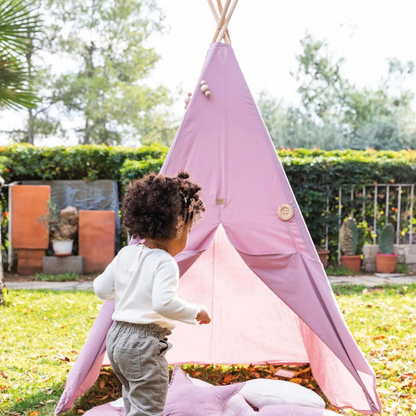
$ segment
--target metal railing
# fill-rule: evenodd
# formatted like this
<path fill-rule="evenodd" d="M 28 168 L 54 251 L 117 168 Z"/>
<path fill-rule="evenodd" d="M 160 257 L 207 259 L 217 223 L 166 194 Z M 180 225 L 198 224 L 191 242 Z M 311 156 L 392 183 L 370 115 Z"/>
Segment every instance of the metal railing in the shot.
<path fill-rule="evenodd" d="M 342 213 L 343 189 L 350 188 L 350 197 L 349 201 L 353 205 L 355 198 L 355 191 L 358 190 L 362 191 L 362 212 L 363 222 L 366 222 L 366 200 L 368 188 L 374 188 L 373 213 L 373 231 L 372 236 L 373 240 L 373 244 L 376 244 L 377 238 L 377 219 L 379 211 L 378 206 L 380 205 L 378 200 L 379 190 L 385 188 L 385 199 L 384 203 L 385 209 L 385 221 L 389 223 L 390 207 L 390 192 L 392 188 L 397 190 L 397 205 L 396 240 L 396 244 L 400 244 L 402 207 L 402 193 L 404 189 L 410 189 L 410 206 L 406 207 L 406 212 L 409 211 L 409 244 L 413 245 L 413 222 L 414 200 L 414 190 L 415 184 L 379 184 L 355 185 L 344 185 L 339 187 L 338 192 L 338 228 L 341 227 L 343 219 Z M 327 225 L 326 230 L 325 245 L 327 250 L 329 243 L 329 230 Z M 329 212 L 330 201 L 329 198 L 329 185 L 327 188 L 327 212 Z M 341 253 L 341 246 L 338 238 L 338 262 L 340 261 Z M 353 216 L 353 211 L 351 208 L 351 216 Z"/>

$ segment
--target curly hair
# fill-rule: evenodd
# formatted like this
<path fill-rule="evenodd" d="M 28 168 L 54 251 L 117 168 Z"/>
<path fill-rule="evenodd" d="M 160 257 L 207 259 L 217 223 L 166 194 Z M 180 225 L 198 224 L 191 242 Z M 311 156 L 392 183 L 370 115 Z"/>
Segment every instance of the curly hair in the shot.
<path fill-rule="evenodd" d="M 130 186 L 124 198 L 122 208 L 124 228 L 134 237 L 147 238 L 165 241 L 177 238 L 181 221 L 194 224 L 202 215 L 205 210 L 205 206 L 199 195 L 201 189 L 199 185 L 188 180 L 190 176 L 188 172 L 181 172 L 175 177 L 152 173 L 139 180 L 135 180 Z"/>

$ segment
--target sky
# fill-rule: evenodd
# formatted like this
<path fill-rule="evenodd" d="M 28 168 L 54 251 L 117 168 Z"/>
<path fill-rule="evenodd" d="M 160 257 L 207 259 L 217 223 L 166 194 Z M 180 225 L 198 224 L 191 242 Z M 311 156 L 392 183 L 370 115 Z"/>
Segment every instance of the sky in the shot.
<path fill-rule="evenodd" d="M 263 89 L 287 103 L 296 104 L 299 100 L 296 83 L 289 72 L 296 69 L 296 56 L 300 51 L 300 40 L 308 33 L 319 39 L 326 38 L 335 56 L 346 58 L 344 73 L 348 79 L 359 86 L 377 87 L 382 76 L 387 74 L 387 58 L 397 58 L 403 61 L 416 60 L 416 25 L 414 21 L 416 6 L 415 0 L 345 0 L 240 0 L 229 25 L 234 51 L 254 97 Z M 207 0 L 158 0 L 166 16 L 165 23 L 168 27 L 166 34 L 154 36 L 150 43 L 162 57 L 148 81 L 153 86 L 162 84 L 176 92 L 180 87 L 184 92 L 193 91 L 216 27 Z M 0 115 L 0 130 L 7 130 L 22 123 L 20 114 L 8 112 Z M 178 95 L 178 100 L 173 109 L 176 115 L 183 114 L 183 97 Z M 416 76 L 407 85 L 416 93 Z M 73 139 L 66 144 L 76 144 Z"/>

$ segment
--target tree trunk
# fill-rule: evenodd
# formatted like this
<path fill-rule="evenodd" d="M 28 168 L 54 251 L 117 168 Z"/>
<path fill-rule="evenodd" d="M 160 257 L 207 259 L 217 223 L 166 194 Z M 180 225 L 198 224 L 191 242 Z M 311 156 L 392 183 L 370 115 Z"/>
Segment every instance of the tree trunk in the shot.
<path fill-rule="evenodd" d="M 2 211 L 0 208 L 0 305 L 4 303 L 3 294 L 3 288 L 5 287 L 4 280 L 3 262 L 2 259 L 2 244 L 1 229 L 1 225 Z"/>
<path fill-rule="evenodd" d="M 87 74 L 88 78 L 92 78 L 94 77 L 95 69 L 93 60 L 93 56 L 96 49 L 94 42 L 91 42 L 90 46 L 86 46 L 87 54 L 86 60 L 85 65 L 86 63 Z M 92 128 L 94 123 L 93 122 L 90 126 L 90 121 L 86 115 L 85 123 L 85 127 L 84 136 L 82 140 L 83 142 L 82 144 L 86 145 L 91 143 L 91 128 Z"/>
<path fill-rule="evenodd" d="M 34 143 L 34 125 L 35 117 L 32 109 L 28 109 L 29 116 L 28 121 L 27 141 L 28 143 L 33 145 Z M 33 44 L 33 40 L 29 32 L 28 34 L 28 40 L 30 44 L 30 49 L 28 53 L 26 53 L 26 61 L 27 63 L 29 76 L 32 77 L 33 73 L 33 68 L 32 57 L 34 48 Z"/>
<path fill-rule="evenodd" d="M 83 143 L 85 145 L 90 144 L 90 130 L 89 121 L 90 120 L 86 119 L 85 124 L 85 130 L 83 139 Z"/>
<path fill-rule="evenodd" d="M 28 124 L 27 141 L 28 143 L 34 145 L 34 125 L 35 117 L 33 114 L 33 110 L 31 109 L 28 110 L 29 114 Z"/>
<path fill-rule="evenodd" d="M 1 260 L 0 269 L 0 304 L 1 306 L 4 302 L 3 295 L 3 288 L 5 287 L 4 280 L 4 275 L 2 262 Z M 1 253 L 1 247 L 0 249 L 0 255 Z"/>

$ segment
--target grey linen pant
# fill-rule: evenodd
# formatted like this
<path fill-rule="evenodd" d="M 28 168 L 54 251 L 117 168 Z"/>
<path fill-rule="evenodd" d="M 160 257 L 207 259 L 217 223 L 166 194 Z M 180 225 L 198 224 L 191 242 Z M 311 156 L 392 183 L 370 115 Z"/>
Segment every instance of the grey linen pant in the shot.
<path fill-rule="evenodd" d="M 124 322 L 114 322 L 107 335 L 106 345 L 108 357 L 114 372 L 122 383 L 122 388 L 125 411 L 125 416 L 161 416 L 165 405 L 169 380 L 169 372 L 168 363 L 165 357 L 166 352 L 171 348 L 171 344 L 167 342 L 166 336 L 171 334 L 170 331 L 155 324 L 135 324 Z"/>

